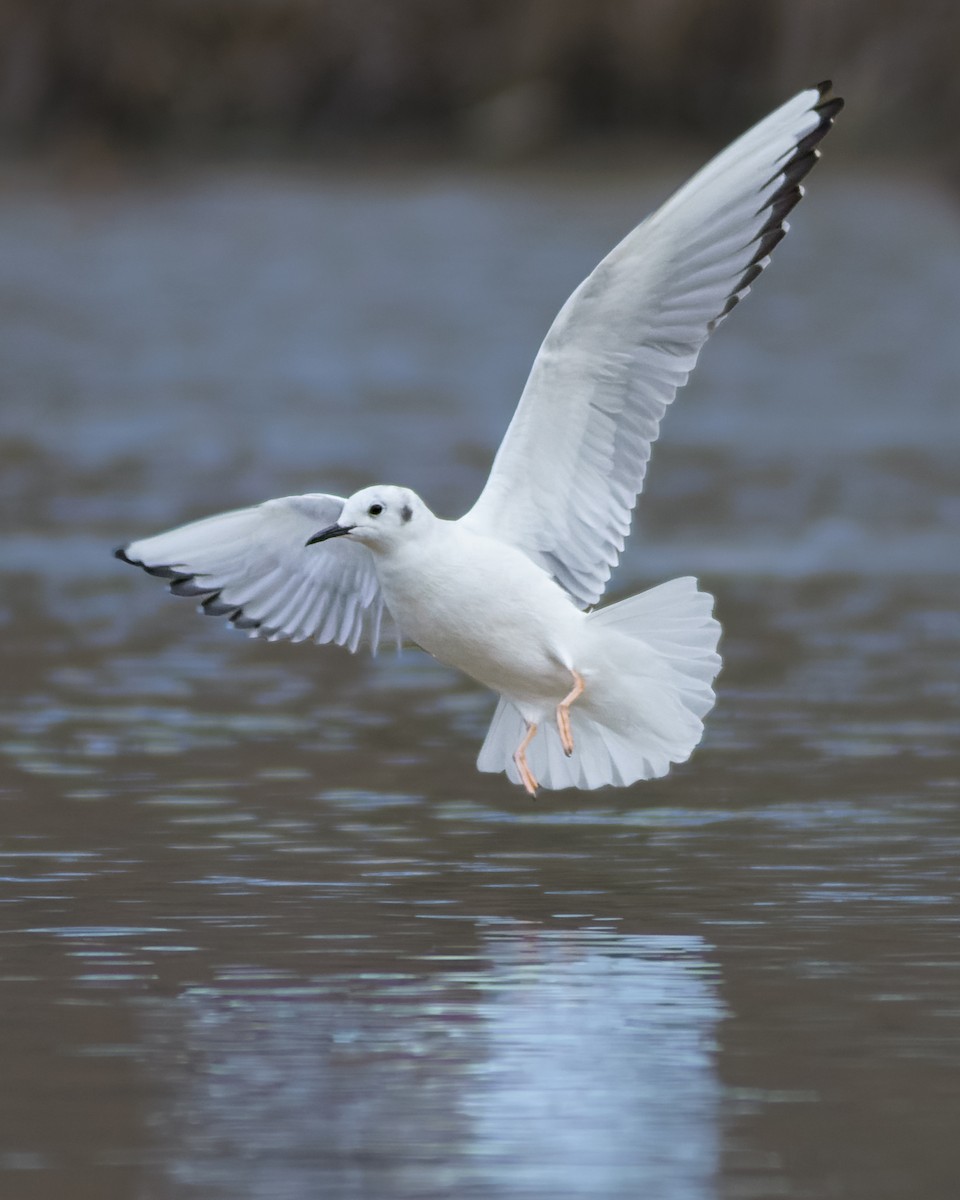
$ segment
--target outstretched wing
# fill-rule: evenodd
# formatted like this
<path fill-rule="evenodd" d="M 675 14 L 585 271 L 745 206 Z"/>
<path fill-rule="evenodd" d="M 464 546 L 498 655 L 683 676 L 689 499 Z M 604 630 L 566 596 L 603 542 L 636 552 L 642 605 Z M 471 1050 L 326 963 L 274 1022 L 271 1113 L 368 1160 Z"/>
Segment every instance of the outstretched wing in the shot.
<path fill-rule="evenodd" d="M 344 499 L 320 493 L 273 499 L 257 506 L 220 514 L 132 543 L 116 551 L 117 557 L 170 581 L 171 593 L 202 598 L 201 610 L 209 615 L 225 616 L 238 628 L 269 640 L 334 642 L 354 650 L 365 639 L 375 653 L 384 621 L 389 621 L 370 552 L 366 547 L 342 538 L 307 547 L 307 538 L 336 522 L 344 503 Z"/>
<path fill-rule="evenodd" d="M 785 217 L 803 195 L 800 183 L 820 154 L 815 148 L 844 102 L 828 96 L 829 82 L 797 95 L 730 145 L 630 234 L 598 266 L 567 300 L 546 336 L 481 496 L 462 521 L 470 527 L 514 544 L 547 569 L 582 607 L 597 602 L 619 557 L 663 413 L 693 369 L 704 341 L 749 289 L 788 227 Z"/>

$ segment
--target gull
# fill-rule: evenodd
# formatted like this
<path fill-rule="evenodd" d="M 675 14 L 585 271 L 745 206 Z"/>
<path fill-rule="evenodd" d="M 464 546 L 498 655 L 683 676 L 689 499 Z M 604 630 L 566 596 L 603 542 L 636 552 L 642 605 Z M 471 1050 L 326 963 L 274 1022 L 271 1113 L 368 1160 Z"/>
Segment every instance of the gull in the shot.
<path fill-rule="evenodd" d="M 500 697 L 477 763 L 479 771 L 502 772 L 527 790 L 621 786 L 667 774 L 672 764 L 686 761 L 703 736 L 703 719 L 714 704 L 720 627 L 712 615 L 713 599 L 690 577 L 675 579 L 612 605 L 595 609 L 623 547 L 662 416 L 695 365 L 703 343 L 748 291 L 789 227 L 785 218 L 804 194 L 800 182 L 819 158 L 818 146 L 843 104 L 827 82 L 797 94 L 724 149 L 616 246 L 566 301 L 546 335 L 477 503 L 459 520 L 441 519 L 409 488 L 383 485 L 364 488 L 347 499 L 323 493 L 284 497 L 212 517 L 130 543 L 114 552 L 121 559 L 169 581 L 173 594 L 202 598 L 200 609 L 258 637 L 375 648 L 388 630 L 491 689 Z"/>

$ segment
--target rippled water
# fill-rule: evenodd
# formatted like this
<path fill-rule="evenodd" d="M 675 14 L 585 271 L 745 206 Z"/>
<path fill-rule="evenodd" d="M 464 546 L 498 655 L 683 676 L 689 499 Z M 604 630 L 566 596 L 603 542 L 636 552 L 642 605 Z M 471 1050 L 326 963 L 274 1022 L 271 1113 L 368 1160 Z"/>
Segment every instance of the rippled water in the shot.
<path fill-rule="evenodd" d="M 960 1112 L 960 618 L 958 614 L 960 217 L 949 200 L 920 182 L 841 174 L 832 160 L 820 170 L 769 275 L 720 333 L 665 425 L 618 593 L 688 570 L 716 592 L 726 631 L 719 703 L 697 756 L 668 779 L 623 791 L 526 795 L 473 769 L 492 698 L 420 655 L 354 660 L 342 652 L 245 641 L 108 557 L 117 541 L 207 512 L 301 489 L 347 490 L 381 478 L 415 485 L 441 513 L 463 510 L 477 490 L 549 317 L 581 275 L 664 189 L 631 175 L 216 173 L 75 190 L 13 177 L 0 187 L 0 493 L 7 516 L 0 546 L 0 1006 L 0 1196 L 269 1198 L 530 1197 L 690 1198 L 954 1197 Z"/>

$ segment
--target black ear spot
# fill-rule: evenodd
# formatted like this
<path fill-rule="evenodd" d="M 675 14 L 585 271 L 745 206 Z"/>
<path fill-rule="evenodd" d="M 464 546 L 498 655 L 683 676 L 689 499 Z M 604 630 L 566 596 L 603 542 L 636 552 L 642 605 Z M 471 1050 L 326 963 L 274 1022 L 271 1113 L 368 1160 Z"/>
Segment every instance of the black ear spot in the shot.
<path fill-rule="evenodd" d="M 401 517 L 404 524 L 411 520 L 413 514 L 410 505 L 404 504 L 401 510 Z"/>

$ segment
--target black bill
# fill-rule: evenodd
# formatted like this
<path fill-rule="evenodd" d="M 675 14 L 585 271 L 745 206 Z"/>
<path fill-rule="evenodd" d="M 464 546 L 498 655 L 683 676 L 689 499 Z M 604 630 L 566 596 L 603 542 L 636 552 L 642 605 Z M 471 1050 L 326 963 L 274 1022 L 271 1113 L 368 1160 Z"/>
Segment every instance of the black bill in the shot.
<path fill-rule="evenodd" d="M 354 527 L 352 526 L 343 526 L 335 524 L 317 533 L 307 540 L 305 544 L 307 546 L 331 539 L 349 534 Z"/>

